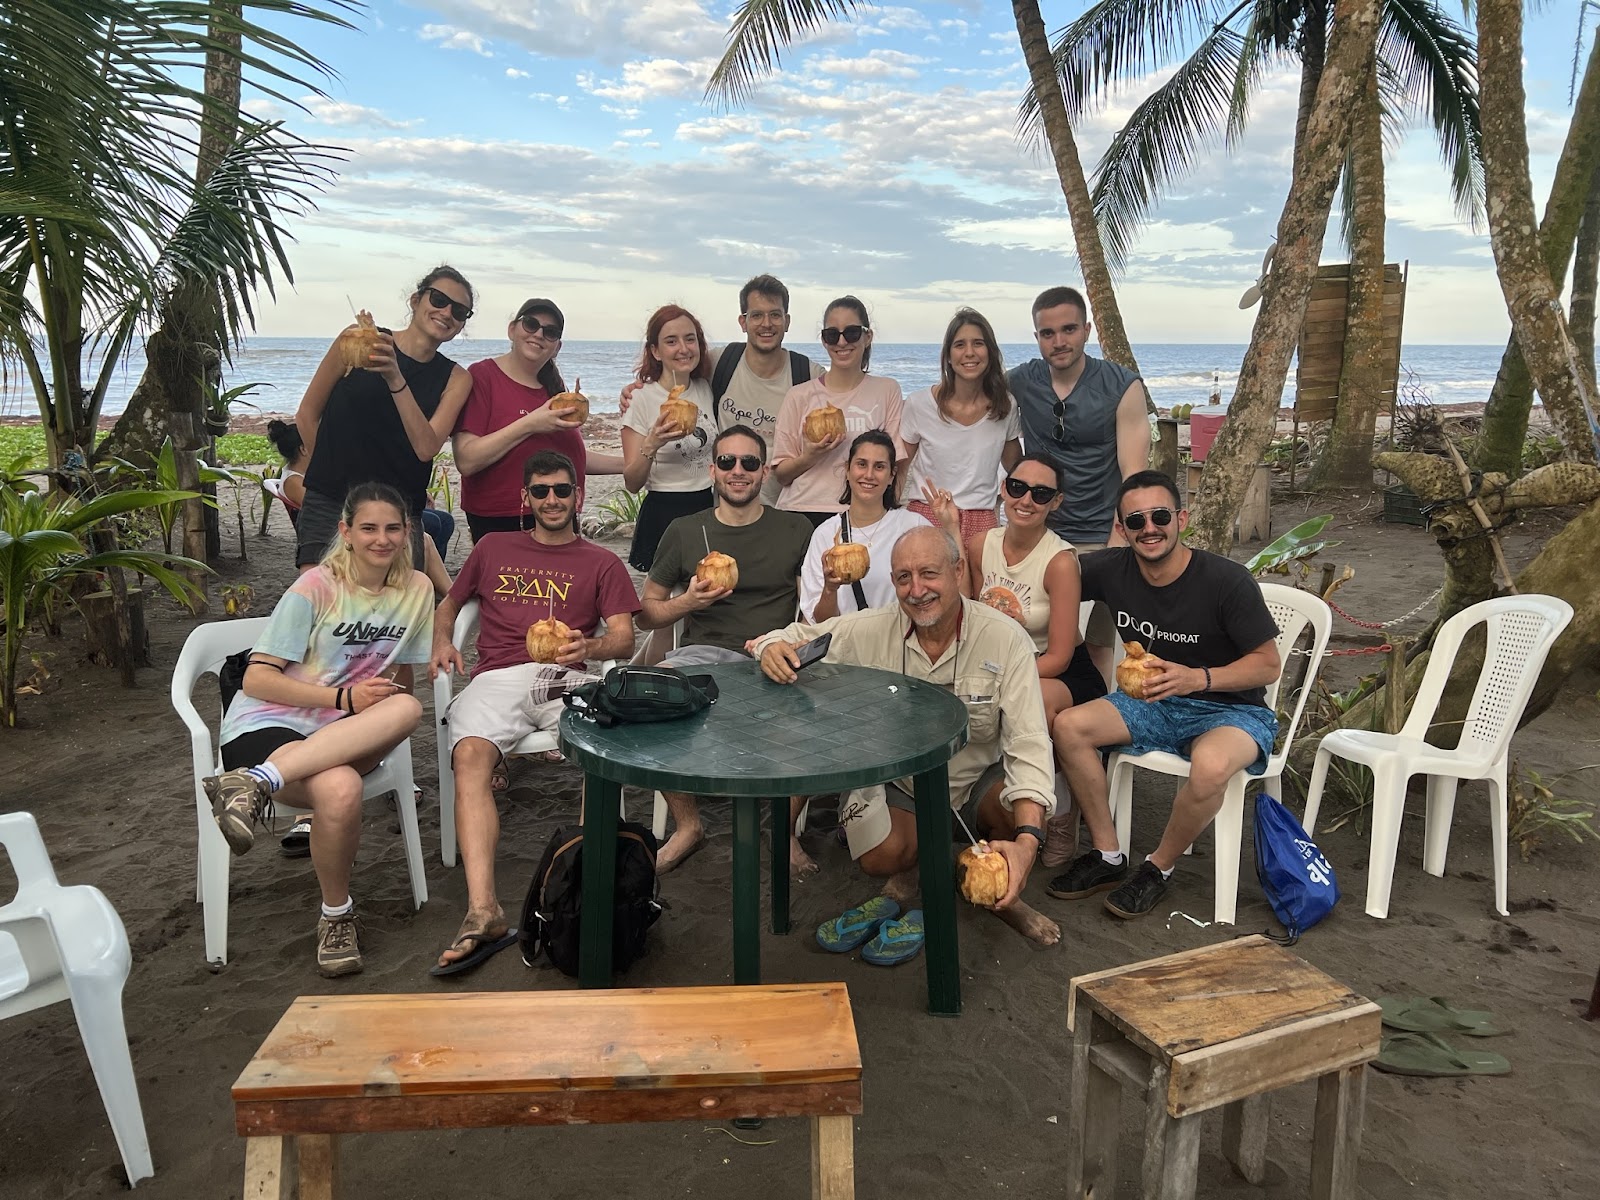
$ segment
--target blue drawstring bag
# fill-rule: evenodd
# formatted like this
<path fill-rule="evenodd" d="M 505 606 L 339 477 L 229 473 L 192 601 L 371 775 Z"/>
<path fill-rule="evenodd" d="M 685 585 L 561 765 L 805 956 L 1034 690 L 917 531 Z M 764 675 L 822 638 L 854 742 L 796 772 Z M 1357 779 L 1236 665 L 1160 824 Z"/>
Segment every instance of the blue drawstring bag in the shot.
<path fill-rule="evenodd" d="M 1320 922 L 1333 908 L 1341 896 L 1332 866 L 1301 825 L 1280 801 L 1264 793 L 1256 797 L 1254 837 L 1258 878 L 1275 915 L 1285 928 L 1284 944 L 1294 945 L 1301 933 Z"/>

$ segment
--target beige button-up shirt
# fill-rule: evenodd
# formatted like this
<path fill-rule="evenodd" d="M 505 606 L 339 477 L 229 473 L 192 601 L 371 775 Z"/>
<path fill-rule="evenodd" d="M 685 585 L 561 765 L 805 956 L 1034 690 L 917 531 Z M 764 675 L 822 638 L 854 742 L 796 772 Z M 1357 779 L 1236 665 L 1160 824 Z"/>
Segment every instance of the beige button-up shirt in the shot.
<path fill-rule="evenodd" d="M 1046 727 L 1033 647 L 1025 631 L 1014 619 L 980 603 L 964 598 L 958 635 L 936 661 L 930 661 L 899 605 L 844 614 L 819 624 L 796 623 L 760 637 L 754 646 L 757 657 L 773 642 L 804 643 L 826 632 L 833 635 L 826 661 L 896 671 L 954 692 L 968 711 L 968 743 L 948 764 L 952 796 L 963 798 L 985 769 L 999 760 L 1006 776 L 1000 800 L 1009 811 L 1014 799 L 1034 800 L 1053 813 L 1055 804 L 1053 747 Z"/>

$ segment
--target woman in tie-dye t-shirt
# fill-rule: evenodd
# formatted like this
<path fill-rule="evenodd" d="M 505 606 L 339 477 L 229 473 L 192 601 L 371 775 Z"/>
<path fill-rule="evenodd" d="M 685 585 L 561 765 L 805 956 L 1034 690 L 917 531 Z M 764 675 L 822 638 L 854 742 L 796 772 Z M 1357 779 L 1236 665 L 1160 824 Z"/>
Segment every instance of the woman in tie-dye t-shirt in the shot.
<path fill-rule="evenodd" d="M 421 717 L 421 705 L 410 692 L 412 667 L 430 661 L 433 589 L 426 577 L 411 568 L 409 516 L 400 495 L 387 485 L 371 483 L 352 488 L 343 506 L 337 538 L 320 565 L 302 574 L 282 597 L 251 653 L 242 688 L 224 715 L 221 736 L 224 773 L 204 780 L 220 829 L 236 855 L 251 849 L 255 824 L 271 821 L 275 794 L 293 806 L 315 811 L 310 850 L 322 894 L 317 951 L 318 969 L 328 977 L 360 971 L 362 964 L 349 882 L 360 834 L 362 775 L 413 732 Z"/>

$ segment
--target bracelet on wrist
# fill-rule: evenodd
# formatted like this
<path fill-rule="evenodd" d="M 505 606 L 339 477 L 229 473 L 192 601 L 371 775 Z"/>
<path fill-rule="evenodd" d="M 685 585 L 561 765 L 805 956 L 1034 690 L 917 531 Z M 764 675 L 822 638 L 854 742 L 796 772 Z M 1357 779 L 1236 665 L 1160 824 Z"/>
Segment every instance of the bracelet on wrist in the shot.
<path fill-rule="evenodd" d="M 1211 671 L 1209 667 L 1202 667 L 1204 673 L 1205 681 L 1204 691 L 1208 693 L 1212 690 L 1212 682 Z"/>
<path fill-rule="evenodd" d="M 344 700 L 346 689 L 339 686 L 336 690 L 335 705 L 336 710 L 344 711 Z"/>
<path fill-rule="evenodd" d="M 397 395 L 401 392 L 405 391 L 410 385 L 407 381 L 403 380 L 399 388 L 390 388 L 389 390 L 391 395 Z"/>

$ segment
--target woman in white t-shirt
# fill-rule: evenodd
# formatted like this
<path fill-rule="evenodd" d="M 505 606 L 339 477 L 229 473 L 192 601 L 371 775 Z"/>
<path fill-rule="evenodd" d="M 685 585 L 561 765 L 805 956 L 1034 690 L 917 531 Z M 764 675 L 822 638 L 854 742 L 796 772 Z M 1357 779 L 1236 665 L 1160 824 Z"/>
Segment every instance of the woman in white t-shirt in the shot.
<path fill-rule="evenodd" d="M 821 377 L 793 387 L 786 395 L 778 418 L 772 457 L 772 471 L 783 486 L 776 507 L 805 514 L 815 527 L 844 508 L 838 497 L 846 482 L 847 440 L 872 429 L 882 429 L 895 443 L 898 455 L 905 453 L 899 439 L 903 397 L 897 381 L 867 374 L 873 335 L 864 302 L 847 294 L 826 308 L 821 337 L 831 365 Z M 817 443 L 806 440 L 803 429 L 805 418 L 813 410 L 829 405 L 843 410 L 845 433 Z"/>
<path fill-rule="evenodd" d="M 997 486 L 1002 467 L 1008 471 L 1022 456 L 1019 413 L 1008 392 L 1002 357 L 990 322 L 974 309 L 960 308 L 951 321 L 942 342 L 940 382 L 907 398 L 900 436 L 907 449 L 898 476 L 904 494 L 917 497 L 929 486 L 950 492 L 960 513 L 963 545 L 978 533 L 996 527 Z M 912 499 L 908 506 L 928 516 L 925 503 Z"/>
<path fill-rule="evenodd" d="M 636 374 L 641 385 L 633 395 L 621 433 L 625 487 L 632 492 L 648 489 L 639 513 L 629 557 L 630 564 L 640 572 L 648 572 L 663 532 L 675 518 L 712 507 L 709 467 L 716 428 L 712 395 L 708 380 L 712 372 L 702 327 L 697 318 L 677 304 L 660 307 L 648 321 L 641 359 Z M 661 415 L 662 406 L 673 392 L 697 405 L 700 415 L 694 428 L 686 431 Z"/>

